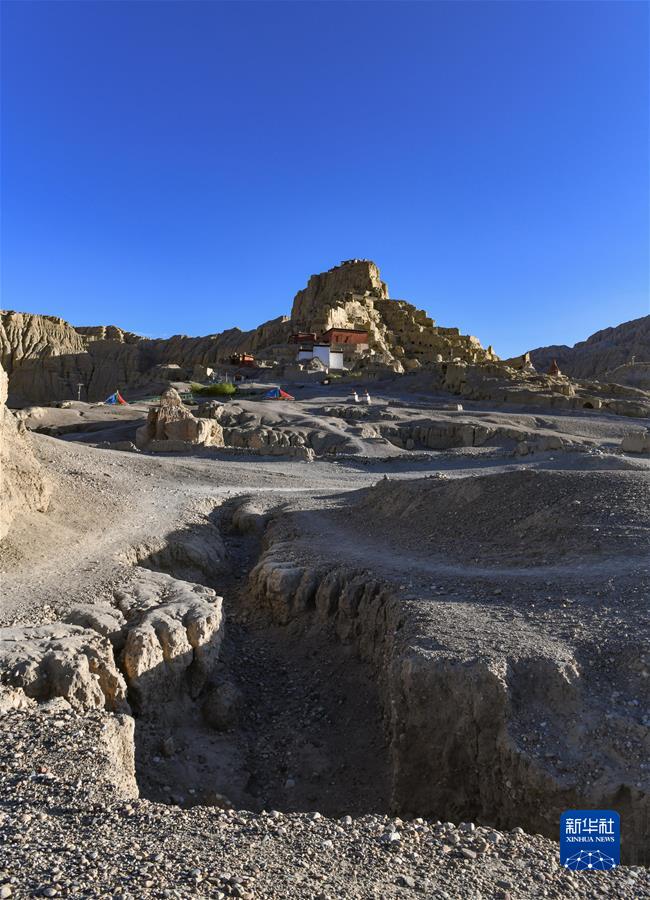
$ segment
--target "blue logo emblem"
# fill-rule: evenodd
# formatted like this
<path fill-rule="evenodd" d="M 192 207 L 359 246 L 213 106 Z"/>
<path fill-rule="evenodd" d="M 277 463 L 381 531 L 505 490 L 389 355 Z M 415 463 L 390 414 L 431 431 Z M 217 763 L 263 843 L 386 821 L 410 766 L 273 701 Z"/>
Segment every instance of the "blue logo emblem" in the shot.
<path fill-rule="evenodd" d="M 575 871 L 612 869 L 620 864 L 620 819 L 617 812 L 610 810 L 567 810 L 562 814 L 560 822 L 560 863 L 562 867 Z"/>

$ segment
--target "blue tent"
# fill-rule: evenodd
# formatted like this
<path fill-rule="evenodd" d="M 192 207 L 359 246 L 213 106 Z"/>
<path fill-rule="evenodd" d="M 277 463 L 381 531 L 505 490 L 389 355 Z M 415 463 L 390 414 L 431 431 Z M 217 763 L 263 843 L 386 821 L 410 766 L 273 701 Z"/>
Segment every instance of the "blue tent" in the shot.
<path fill-rule="evenodd" d="M 294 400 L 295 398 L 291 395 L 281 389 L 276 387 L 269 390 L 264 396 L 265 399 L 275 399 Z"/>
<path fill-rule="evenodd" d="M 108 404 L 112 405 L 121 404 L 126 405 L 126 401 L 124 399 L 121 395 L 119 391 L 117 391 L 108 397 L 104 402 L 104 404 Z"/>

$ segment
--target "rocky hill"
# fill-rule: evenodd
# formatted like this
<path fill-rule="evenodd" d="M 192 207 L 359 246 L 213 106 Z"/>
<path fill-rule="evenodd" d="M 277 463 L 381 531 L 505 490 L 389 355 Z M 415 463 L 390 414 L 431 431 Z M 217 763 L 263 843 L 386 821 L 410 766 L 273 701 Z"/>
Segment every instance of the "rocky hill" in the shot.
<path fill-rule="evenodd" d="M 597 332 L 572 347 L 565 345 L 554 345 L 540 348 L 530 351 L 532 362 L 539 371 L 546 372 L 555 358 L 561 370 L 572 377 L 580 379 L 590 379 L 627 385 L 650 391 L 650 315 Z"/>
<path fill-rule="evenodd" d="M 390 371 L 411 370 L 430 363 L 458 360 L 474 364 L 497 360 L 491 348 L 484 350 L 476 337 L 461 335 L 458 329 L 437 327 L 427 313 L 402 300 L 391 300 L 377 266 L 369 260 L 348 260 L 328 271 L 311 277 L 306 288 L 296 293 L 290 317 L 280 316 L 247 333 L 236 328 L 203 337 L 174 336 L 167 339 L 147 339 L 113 326 L 75 327 L 58 318 L 10 311 L 0 313 L 0 359 L 9 375 L 11 400 L 16 403 L 38 403 L 78 397 L 92 401 L 102 400 L 117 388 L 124 391 L 160 386 L 165 383 L 164 369 L 175 365 L 179 370 L 177 381 L 191 377 L 195 366 L 214 366 L 235 352 L 249 352 L 270 363 L 289 363 L 295 359 L 295 347 L 288 340 L 298 330 L 320 333 L 333 326 L 366 329 L 369 335 L 368 350 L 359 363 L 385 366 Z"/>
<path fill-rule="evenodd" d="M 403 300 L 390 300 L 387 286 L 381 279 L 378 267 L 372 261 L 355 259 L 347 261 L 323 274 L 312 276 L 306 288 L 298 292 L 294 300 L 290 322 L 300 330 L 324 331 L 331 327 L 354 327 L 368 330 L 371 349 L 382 353 L 387 359 L 398 360 L 406 370 L 431 362 L 459 359 L 465 362 L 479 363 L 498 359 L 491 349 L 484 350 L 477 338 L 460 334 L 459 329 L 438 327 L 426 312 Z"/>

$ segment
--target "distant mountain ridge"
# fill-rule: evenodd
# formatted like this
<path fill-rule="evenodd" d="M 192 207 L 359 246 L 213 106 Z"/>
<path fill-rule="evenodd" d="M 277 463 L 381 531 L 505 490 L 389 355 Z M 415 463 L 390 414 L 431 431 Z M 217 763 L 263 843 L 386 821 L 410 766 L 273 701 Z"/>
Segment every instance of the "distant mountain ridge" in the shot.
<path fill-rule="evenodd" d="M 597 332 L 572 347 L 565 345 L 552 345 L 531 350 L 530 354 L 533 364 L 538 371 L 546 372 L 554 358 L 563 372 L 577 379 L 592 379 L 606 382 L 610 381 L 650 390 L 650 314 Z"/>

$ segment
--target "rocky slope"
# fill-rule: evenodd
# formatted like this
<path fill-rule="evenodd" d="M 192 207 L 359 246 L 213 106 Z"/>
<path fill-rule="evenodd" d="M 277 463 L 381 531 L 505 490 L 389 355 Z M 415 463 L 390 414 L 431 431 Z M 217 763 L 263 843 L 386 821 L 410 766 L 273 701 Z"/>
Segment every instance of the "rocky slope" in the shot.
<path fill-rule="evenodd" d="M 116 389 L 131 390 L 165 383 L 165 367 L 179 366 L 177 381 L 190 376 L 195 365 L 212 366 L 236 352 L 251 352 L 264 359 L 288 361 L 295 357 L 295 347 L 287 343 L 291 335 L 299 329 L 319 333 L 332 326 L 368 329 L 369 335 L 369 356 L 400 372 L 428 363 L 458 359 L 473 364 L 497 359 L 490 348 L 484 350 L 477 338 L 461 335 L 457 329 L 436 327 L 429 315 L 404 301 L 390 299 L 376 264 L 367 260 L 349 260 L 328 271 L 311 277 L 306 288 L 296 295 L 290 317 L 281 316 L 245 333 L 236 328 L 203 337 L 174 336 L 168 339 L 146 339 L 112 326 L 74 327 L 58 318 L 9 311 L 0 313 L 0 356 L 10 378 L 11 400 L 17 403 L 41 403 L 56 399 L 76 398 L 80 389 L 82 400 L 100 401 Z"/>
<path fill-rule="evenodd" d="M 620 900 L 638 900 L 650 891 L 649 871 L 640 867 L 624 867 L 605 873 L 567 872 L 558 865 L 556 844 L 545 838 L 487 828 L 419 820 L 408 822 L 381 814 L 331 819 L 316 813 L 285 813 L 270 809 L 265 815 L 206 806 L 184 809 L 137 798 L 133 767 L 119 718 L 98 709 L 80 716 L 56 701 L 28 710 L 15 710 L 0 720 L 0 779 L 5 805 L 0 821 L 6 864 L 0 864 L 0 892 L 2 897 L 72 896 L 162 898 L 239 898 L 243 900 L 337 898 L 352 900 L 434 898 L 516 900 L 611 897 Z"/>
<path fill-rule="evenodd" d="M 49 494 L 49 487 L 39 464 L 33 454 L 26 433 L 22 433 L 18 422 L 4 404 L 7 398 L 7 377 L 4 369 L 0 366 L 0 539 L 6 534 L 16 513 L 27 510 L 44 509 L 47 505 Z"/>
<path fill-rule="evenodd" d="M 547 372 L 553 359 L 556 359 L 562 371 L 575 378 L 590 379 L 627 385 L 646 390 L 650 388 L 650 315 L 648 315 L 595 333 L 584 341 L 579 342 L 572 347 L 565 345 L 554 345 L 530 351 L 533 364 L 541 372 Z"/>

